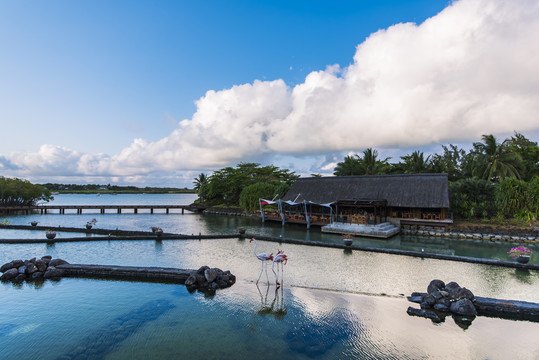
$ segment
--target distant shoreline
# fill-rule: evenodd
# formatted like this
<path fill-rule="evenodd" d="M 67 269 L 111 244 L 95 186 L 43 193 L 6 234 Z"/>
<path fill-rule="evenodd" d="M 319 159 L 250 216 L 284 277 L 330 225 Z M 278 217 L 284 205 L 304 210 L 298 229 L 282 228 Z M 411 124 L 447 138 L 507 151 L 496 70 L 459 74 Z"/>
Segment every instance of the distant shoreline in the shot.
<path fill-rule="evenodd" d="M 51 195 L 66 194 L 108 194 L 112 195 L 119 194 L 196 194 L 195 190 L 184 189 L 172 190 L 167 189 L 159 190 L 142 190 L 120 190 L 116 191 L 108 190 L 62 190 L 54 191 Z"/>

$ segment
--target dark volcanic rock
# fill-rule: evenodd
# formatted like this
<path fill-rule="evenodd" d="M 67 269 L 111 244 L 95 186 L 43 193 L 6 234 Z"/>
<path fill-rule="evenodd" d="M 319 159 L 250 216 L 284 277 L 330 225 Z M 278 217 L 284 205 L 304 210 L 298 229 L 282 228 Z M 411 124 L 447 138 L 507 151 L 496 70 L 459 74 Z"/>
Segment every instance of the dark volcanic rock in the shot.
<path fill-rule="evenodd" d="M 427 288 L 427 293 L 432 294 L 434 291 L 442 289 L 445 287 L 445 283 L 442 281 L 437 279 L 433 279 L 429 284 Z"/>
<path fill-rule="evenodd" d="M 0 278 L 0 280 L 4 281 L 8 281 L 14 279 L 19 273 L 17 268 L 12 268 L 7 270 L 6 270 Z"/>
<path fill-rule="evenodd" d="M 428 295 L 423 296 L 422 300 L 430 306 L 434 305 L 436 302 L 436 301 L 435 297 L 431 294 L 426 294 Z"/>
<path fill-rule="evenodd" d="M 24 265 L 24 261 L 23 261 L 19 259 L 17 260 L 13 260 L 12 262 L 14 267 L 18 268 L 19 267 Z"/>
<path fill-rule="evenodd" d="M 196 272 L 192 273 L 191 273 L 185 282 L 186 287 L 187 286 L 191 286 L 196 284 L 197 283 L 197 279 Z"/>
<path fill-rule="evenodd" d="M 34 273 L 38 271 L 38 269 L 36 265 L 34 263 L 30 262 L 26 267 L 26 274 L 28 275 L 32 275 Z"/>
<path fill-rule="evenodd" d="M 0 267 L 0 272 L 6 272 L 6 271 L 15 267 L 13 263 L 14 262 L 9 262 L 5 264 Z"/>
<path fill-rule="evenodd" d="M 218 269 L 212 268 L 210 269 L 206 269 L 204 272 L 205 279 L 210 283 L 214 281 L 217 278 L 218 274 Z"/>
<path fill-rule="evenodd" d="M 460 288 L 460 285 L 458 283 L 454 282 L 449 282 L 451 283 L 446 284 L 445 289 L 445 291 L 450 292 L 455 289 Z"/>
<path fill-rule="evenodd" d="M 462 299 L 456 301 L 452 303 L 450 307 L 450 311 L 458 315 L 469 316 L 475 316 L 477 315 L 477 311 L 475 307 L 472 302 L 468 299 Z"/>
<path fill-rule="evenodd" d="M 42 279 L 44 276 L 44 272 L 38 271 L 32 274 L 32 279 L 35 280 Z"/>
<path fill-rule="evenodd" d="M 56 267 L 56 266 L 64 264 L 68 264 L 68 262 L 62 259 L 58 259 L 53 259 L 49 262 L 48 266 L 52 266 Z"/>
<path fill-rule="evenodd" d="M 475 300 L 475 296 L 474 295 L 471 291 L 466 288 L 462 287 L 455 291 L 455 293 L 453 299 L 456 300 L 463 299 L 467 299 L 473 302 Z"/>
<path fill-rule="evenodd" d="M 439 303 L 436 303 L 433 307 L 434 310 L 447 312 L 448 310 L 449 312 L 449 307 L 447 305 Z"/>
<path fill-rule="evenodd" d="M 209 269 L 209 266 L 204 266 L 200 267 L 197 271 L 198 274 L 204 275 L 205 270 Z"/>
<path fill-rule="evenodd" d="M 56 278 L 60 277 L 64 274 L 64 270 L 56 268 L 53 266 L 49 266 L 47 270 L 44 274 L 44 278 Z"/>
<path fill-rule="evenodd" d="M 47 263 L 43 260 L 42 259 L 38 259 L 37 261 L 36 259 L 36 265 L 38 269 L 38 271 L 42 272 L 46 271 L 47 267 Z"/>

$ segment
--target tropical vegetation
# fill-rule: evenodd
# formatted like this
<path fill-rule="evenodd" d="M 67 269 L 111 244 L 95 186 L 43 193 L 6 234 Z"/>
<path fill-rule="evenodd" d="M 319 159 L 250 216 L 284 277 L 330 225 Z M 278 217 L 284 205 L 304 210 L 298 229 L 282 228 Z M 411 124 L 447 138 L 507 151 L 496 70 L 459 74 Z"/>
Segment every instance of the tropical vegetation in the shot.
<path fill-rule="evenodd" d="M 389 163 L 390 158 L 379 159 L 377 150 L 369 148 L 361 154 L 347 155 L 342 162 L 337 163 L 333 174 L 337 176 L 417 173 L 448 173 L 451 207 L 456 218 L 471 219 L 517 219 L 529 224 L 539 219 L 539 147 L 537 143 L 528 139 L 520 133 L 516 133 L 511 137 L 500 142 L 494 135 L 482 135 L 481 141 L 473 143 L 471 148 L 468 152 L 452 144 L 442 146 L 442 153 L 425 156 L 423 152 L 417 151 L 401 156 L 397 163 Z"/>
<path fill-rule="evenodd" d="M 33 184 L 26 180 L 15 178 L 10 178 L 0 177 L 0 207 L 15 206 L 29 206 L 36 205 L 38 201 L 43 201 L 47 202 L 53 199 L 49 190 L 40 185 Z"/>
<path fill-rule="evenodd" d="M 299 176 L 287 169 L 281 169 L 272 165 L 262 167 L 257 163 L 241 163 L 234 167 L 228 167 L 215 171 L 210 175 L 200 174 L 194 181 L 194 187 L 199 195 L 199 201 L 207 205 L 214 206 L 241 207 L 247 211 L 253 211 L 258 203 L 258 198 L 267 198 L 271 199 L 283 196 L 288 190 L 290 186 Z"/>

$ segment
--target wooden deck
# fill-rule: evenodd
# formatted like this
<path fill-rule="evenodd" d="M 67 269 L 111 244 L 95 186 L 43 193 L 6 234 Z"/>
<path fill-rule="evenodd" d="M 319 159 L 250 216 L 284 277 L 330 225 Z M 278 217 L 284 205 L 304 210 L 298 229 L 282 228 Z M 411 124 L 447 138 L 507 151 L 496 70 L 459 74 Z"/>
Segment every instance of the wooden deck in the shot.
<path fill-rule="evenodd" d="M 0 213 L 11 213 L 24 212 L 28 214 L 34 211 L 38 211 L 42 214 L 57 210 L 59 214 L 65 214 L 65 210 L 75 210 L 76 214 L 83 214 L 83 211 L 99 210 L 99 214 L 114 213 L 120 214 L 124 211 L 127 210 L 136 215 L 140 210 L 149 210 L 149 213 L 153 214 L 155 210 L 163 210 L 168 215 L 172 209 L 181 209 L 181 213 L 184 214 L 185 209 L 192 212 L 201 212 L 205 210 L 205 206 L 190 204 L 192 205 L 47 205 L 11 207 L 0 207 Z"/>

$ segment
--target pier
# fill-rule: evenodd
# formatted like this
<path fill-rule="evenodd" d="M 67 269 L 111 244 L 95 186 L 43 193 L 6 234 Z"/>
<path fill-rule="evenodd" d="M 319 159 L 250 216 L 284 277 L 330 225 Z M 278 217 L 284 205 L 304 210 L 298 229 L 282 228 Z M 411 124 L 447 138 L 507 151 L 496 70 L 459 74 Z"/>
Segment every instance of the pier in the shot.
<path fill-rule="evenodd" d="M 141 210 L 149 210 L 149 214 L 153 214 L 155 210 L 163 210 L 168 215 L 172 209 L 181 209 L 181 213 L 184 214 L 185 209 L 191 212 L 201 212 L 205 210 L 206 206 L 191 204 L 189 205 L 46 205 L 24 206 L 16 206 L 0 207 L 0 213 L 8 213 L 6 214 L 21 212 L 28 214 L 34 211 L 38 211 L 42 214 L 46 214 L 52 211 L 58 211 L 59 214 L 65 214 L 67 210 L 72 210 L 77 214 L 83 214 L 83 211 L 93 211 L 95 214 L 97 209 L 100 214 L 113 213 L 120 214 L 126 211 L 136 214 Z"/>

